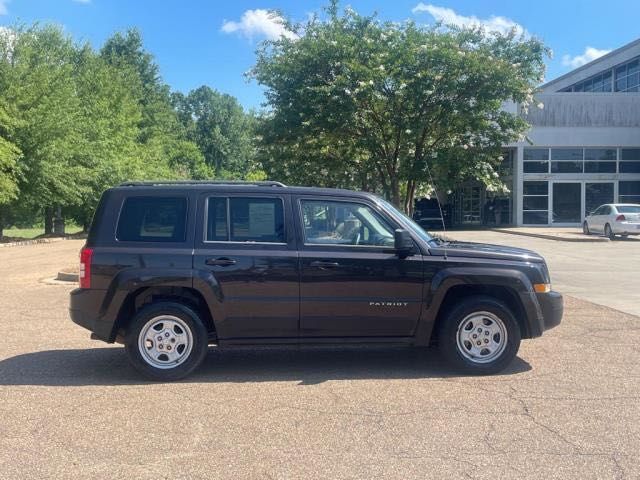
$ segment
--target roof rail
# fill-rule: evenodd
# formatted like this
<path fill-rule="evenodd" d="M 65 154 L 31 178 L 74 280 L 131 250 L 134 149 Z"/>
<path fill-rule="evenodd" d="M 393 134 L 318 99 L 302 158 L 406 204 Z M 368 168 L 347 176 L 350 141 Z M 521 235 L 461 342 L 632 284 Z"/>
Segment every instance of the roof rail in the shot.
<path fill-rule="evenodd" d="M 124 182 L 119 185 L 123 187 L 130 186 L 151 186 L 174 185 L 250 185 L 259 186 L 282 187 L 286 187 L 286 185 L 280 182 L 274 181 L 245 181 L 223 180 L 195 180 L 173 181 L 168 181 L 161 180 L 157 181 L 140 181 Z"/>

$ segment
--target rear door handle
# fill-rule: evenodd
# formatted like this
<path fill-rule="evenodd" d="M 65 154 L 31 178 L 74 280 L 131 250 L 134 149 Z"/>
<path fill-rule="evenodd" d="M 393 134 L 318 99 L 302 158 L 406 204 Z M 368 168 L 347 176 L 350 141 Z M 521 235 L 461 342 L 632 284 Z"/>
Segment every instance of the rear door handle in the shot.
<path fill-rule="evenodd" d="M 213 266 L 229 266 L 233 265 L 237 263 L 236 260 L 226 257 L 221 257 L 217 258 L 209 258 L 205 261 L 206 265 Z"/>
<path fill-rule="evenodd" d="M 324 268 L 334 268 L 339 267 L 339 263 L 337 262 L 325 261 L 312 261 L 310 265 L 311 267 L 315 267 L 323 269 Z"/>

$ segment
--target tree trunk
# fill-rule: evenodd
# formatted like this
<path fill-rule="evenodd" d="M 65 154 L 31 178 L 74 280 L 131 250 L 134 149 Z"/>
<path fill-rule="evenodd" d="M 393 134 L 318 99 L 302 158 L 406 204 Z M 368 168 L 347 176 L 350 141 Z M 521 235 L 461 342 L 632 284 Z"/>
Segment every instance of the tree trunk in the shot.
<path fill-rule="evenodd" d="M 394 175 L 390 180 L 391 200 L 394 205 L 398 208 L 402 208 L 400 197 L 400 184 L 399 179 Z"/>
<path fill-rule="evenodd" d="M 416 192 L 417 182 L 414 180 L 408 180 L 406 187 L 406 193 L 404 203 L 404 208 L 407 215 L 412 216 L 414 208 L 415 192 Z"/>
<path fill-rule="evenodd" d="M 44 231 L 45 235 L 50 235 L 53 231 L 53 208 L 51 207 L 45 207 L 44 212 Z"/>
<path fill-rule="evenodd" d="M 65 220 L 62 214 L 62 210 L 60 205 L 56 205 L 55 210 L 55 215 L 53 221 L 53 233 L 58 236 L 65 236 Z"/>

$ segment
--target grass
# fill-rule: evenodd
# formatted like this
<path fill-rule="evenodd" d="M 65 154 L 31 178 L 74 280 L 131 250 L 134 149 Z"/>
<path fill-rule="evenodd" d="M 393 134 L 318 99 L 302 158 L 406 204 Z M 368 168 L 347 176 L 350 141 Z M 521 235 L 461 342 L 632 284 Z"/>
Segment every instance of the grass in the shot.
<path fill-rule="evenodd" d="M 13 228 L 4 229 L 3 234 L 6 237 L 32 239 L 40 235 L 44 234 L 44 227 L 20 228 L 11 227 Z M 76 225 L 68 224 L 65 229 L 66 234 L 72 234 L 80 232 L 82 228 Z"/>

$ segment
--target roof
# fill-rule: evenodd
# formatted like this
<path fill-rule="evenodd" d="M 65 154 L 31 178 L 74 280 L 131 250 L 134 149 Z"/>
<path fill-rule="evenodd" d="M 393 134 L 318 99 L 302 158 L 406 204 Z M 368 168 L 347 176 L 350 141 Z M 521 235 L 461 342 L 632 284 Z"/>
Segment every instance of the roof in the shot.
<path fill-rule="evenodd" d="M 611 68 L 616 65 L 632 59 L 640 54 L 640 38 L 639 38 L 600 57 L 544 84 L 540 86 L 540 89 L 547 90 L 551 87 L 556 91 L 588 78 L 604 70 Z"/>
<path fill-rule="evenodd" d="M 223 191 L 227 192 L 231 191 L 259 193 L 276 193 L 299 194 L 328 196 L 335 195 L 358 197 L 364 197 L 372 199 L 378 198 L 374 193 L 343 189 L 314 187 L 294 186 L 288 186 L 281 183 L 268 181 L 264 182 L 215 181 L 149 181 L 147 182 L 125 182 L 109 190 L 116 191 L 129 191 L 133 189 L 145 191 L 156 191 L 161 189 L 174 190 Z"/>

